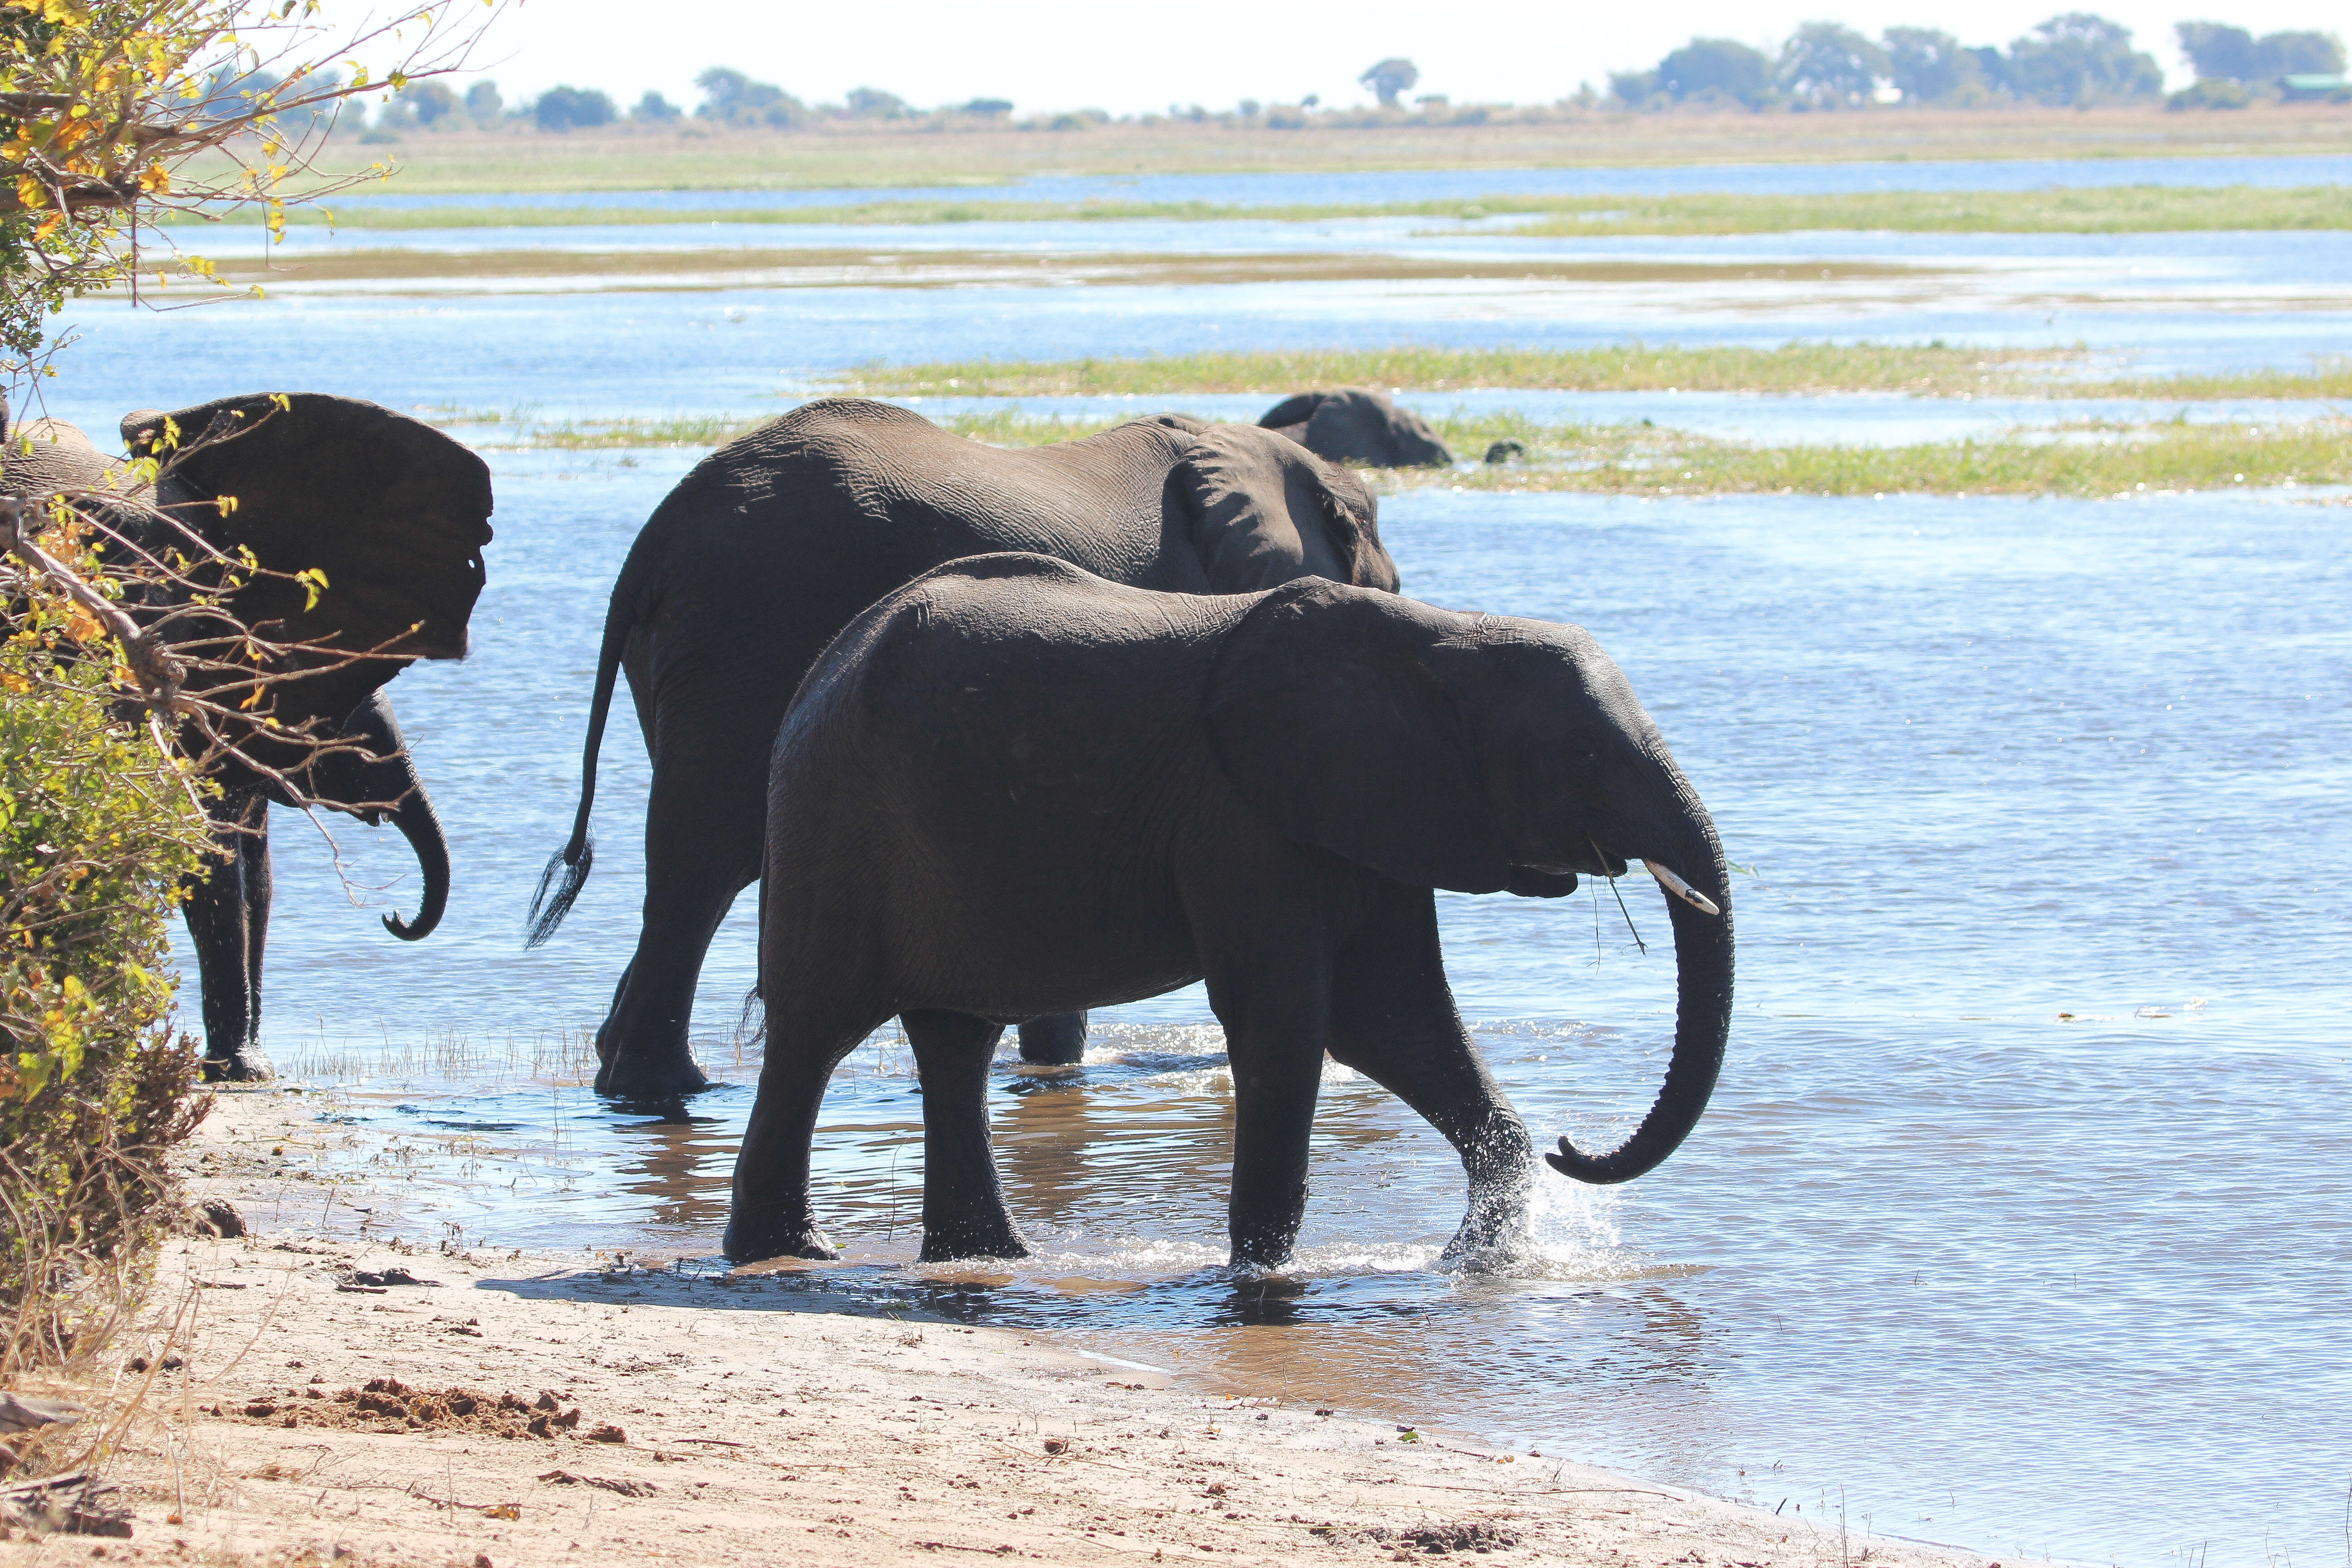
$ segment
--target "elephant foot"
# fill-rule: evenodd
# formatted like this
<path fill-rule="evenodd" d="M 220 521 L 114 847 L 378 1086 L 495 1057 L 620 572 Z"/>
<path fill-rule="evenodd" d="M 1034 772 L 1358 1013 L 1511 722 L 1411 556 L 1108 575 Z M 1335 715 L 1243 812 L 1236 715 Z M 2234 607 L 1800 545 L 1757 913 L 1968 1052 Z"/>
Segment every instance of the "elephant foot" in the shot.
<path fill-rule="evenodd" d="M 1033 1065 L 1076 1066 L 1083 1062 L 1087 1032 L 1087 1014 L 1081 1012 L 1044 1016 L 1018 1026 L 1020 1053 L 1023 1062 Z"/>
<path fill-rule="evenodd" d="M 722 1238 L 722 1255 L 737 1264 L 782 1258 L 795 1258 L 816 1261 L 835 1261 L 840 1256 L 838 1249 L 813 1224 L 788 1225 L 732 1217 Z"/>
<path fill-rule="evenodd" d="M 249 1047 L 245 1049 L 222 1056 L 206 1055 L 199 1060 L 200 1079 L 207 1083 L 224 1082 L 243 1083 L 268 1081 L 276 1076 L 269 1061 L 257 1047 Z"/>
<path fill-rule="evenodd" d="M 1032 1257 L 1032 1250 L 1007 1217 L 974 1218 L 941 1226 L 926 1226 L 918 1261 L 921 1263 L 941 1263 L 970 1259 L 1018 1259 Z"/>
<path fill-rule="evenodd" d="M 666 1052 L 625 1051 L 616 1047 L 603 1059 L 593 1085 L 595 1093 L 613 1099 L 637 1101 L 671 1102 L 710 1088 L 710 1081 L 684 1047 Z"/>

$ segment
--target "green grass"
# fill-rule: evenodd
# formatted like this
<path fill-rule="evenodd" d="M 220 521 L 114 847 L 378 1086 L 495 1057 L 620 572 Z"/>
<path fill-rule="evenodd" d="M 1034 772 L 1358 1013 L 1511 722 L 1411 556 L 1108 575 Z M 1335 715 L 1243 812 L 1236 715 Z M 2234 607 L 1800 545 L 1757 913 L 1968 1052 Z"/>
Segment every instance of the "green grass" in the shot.
<path fill-rule="evenodd" d="M 418 132 L 384 144 L 336 136 L 320 162 L 320 173 L 365 174 L 379 159 L 399 166 L 393 188 L 408 194 L 992 185 L 1050 173 L 1124 176 L 1158 173 L 1571 167 L 1906 160 L 2339 154 L 2352 150 L 2352 113 L 2326 105 L 2264 106 L 2236 113 L 2168 113 L 2151 106 L 2074 110 L 2021 106 L 1813 114 L 1566 112 L 1540 123 L 1324 125 L 1296 131 L 1210 123 L 1121 124 L 1073 132 L 928 131 L 913 125 L 835 125 L 813 133 L 726 132 L 691 122 L 673 132 L 633 128 L 547 135 L 510 125 L 490 132 Z"/>
<path fill-rule="evenodd" d="M 1990 438 L 1883 447 L 1832 445 L 1757 446 L 1641 426 L 1547 425 L 1504 411 L 1435 421 L 1439 433 L 1457 454 L 1471 458 L 1506 437 L 1526 444 L 1527 462 L 1465 469 L 1388 471 L 1380 480 L 1389 489 L 1433 488 L 1678 496 L 1783 492 L 1830 495 L 1904 493 L 2109 496 L 2157 491 L 2352 483 L 2352 420 L 2284 421 L 2262 426 L 2077 422 Z M 467 428 L 473 444 L 488 449 L 618 450 L 719 445 L 765 421 L 716 418 L 539 422 L 527 414 L 447 409 L 433 415 L 436 423 Z M 1120 422 L 997 411 L 941 421 L 957 433 L 998 446 L 1034 446 L 1080 438 Z"/>
<path fill-rule="evenodd" d="M 875 395 L 1174 395 L 1212 393 L 1258 393 L 1272 396 L 1349 384 L 1435 392 L 1486 388 L 1588 391 L 1716 391 L 1771 394 L 1887 392 L 1921 395 L 2004 395 L 2176 398 L 2352 398 L 2352 357 L 2316 357 L 2310 371 L 2266 371 L 2215 375 L 2078 379 L 2091 357 L 2083 350 L 1975 349 L 1937 344 L 1797 343 L 1772 348 L 1625 345 L 1578 350 L 1455 349 L 1412 346 L 1369 350 L 1302 350 L 1048 362 L 972 361 L 860 367 L 842 378 L 843 389 Z"/>
<path fill-rule="evenodd" d="M 826 206 L 712 208 L 483 206 L 385 207 L 356 194 L 312 209 L 289 209 L 289 222 L 391 230 L 730 224 L 860 226 L 1133 220 L 1307 222 L 1379 217 L 1456 222 L 1510 218 L 1513 234 L 1551 237 L 1715 235 L 1869 230 L 1916 232 L 2130 232 L 2330 230 L 2352 227 L 2352 195 L 2340 186 L 2203 188 L 2134 185 L 2005 192 L 1891 191 L 1822 195 L 1691 195 L 1651 197 L 1489 196 L 1476 201 L 1242 205 L 1098 200 L 1076 204 L 971 198 L 877 201 Z"/>
<path fill-rule="evenodd" d="M 1385 488 L 1675 495 L 1777 493 L 1853 495 L 1900 493 L 2109 496 L 2151 491 L 2352 483 L 2352 421 L 2295 422 L 2261 427 L 2175 422 L 2131 426 L 2083 422 L 1993 438 L 1883 447 L 1825 445 L 1757 446 L 1646 426 L 1544 425 L 1506 413 L 1435 421 L 1440 435 L 1460 458 L 1481 456 L 1492 442 L 1507 437 L 1527 444 L 1528 461 L 1465 470 L 1400 469 L 1381 475 Z M 1029 445 L 1078 438 L 1111 423 L 992 415 L 944 421 L 960 433 L 997 445 Z"/>
<path fill-rule="evenodd" d="M 2336 230 L 2352 227 L 2352 193 L 2335 185 L 2270 188 L 2244 185 L 2208 188 L 2132 185 L 2003 192 L 1889 191 L 1820 195 L 1695 195 L 1649 198 L 1582 198 L 1542 205 L 1552 216 L 1514 228 L 1515 233 L 1536 236 L 1721 235 L 1836 230 L 1982 233 L 2120 233 L 2235 230 Z M 1515 203 L 1511 210 L 1530 210 L 1535 205 Z"/>

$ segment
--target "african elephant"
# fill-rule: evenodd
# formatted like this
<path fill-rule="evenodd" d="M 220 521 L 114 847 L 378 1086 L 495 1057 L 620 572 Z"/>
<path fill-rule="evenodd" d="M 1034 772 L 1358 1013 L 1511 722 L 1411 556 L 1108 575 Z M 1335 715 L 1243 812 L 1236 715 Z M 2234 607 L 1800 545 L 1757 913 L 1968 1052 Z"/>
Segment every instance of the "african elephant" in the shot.
<path fill-rule="evenodd" d="M 185 910 L 203 993 L 206 1078 L 242 1080 L 270 1076 L 258 1042 L 260 977 L 271 896 L 267 805 L 300 804 L 272 772 L 294 781 L 312 802 L 399 828 L 418 858 L 425 886 L 416 920 L 383 917 L 394 935 L 417 941 L 435 929 L 446 904 L 450 864 L 446 840 L 380 688 L 415 659 L 463 658 L 471 608 L 482 586 L 492 499 L 487 468 L 467 449 L 421 423 L 361 400 L 308 394 L 232 397 L 171 413 L 135 412 L 121 422 L 126 446 L 162 463 L 152 487 L 127 463 L 103 456 L 77 427 L 45 419 L 15 433 L 0 463 L 0 484 L 23 496 L 67 495 L 115 530 L 121 549 L 156 551 L 184 529 L 226 552 L 246 548 L 269 574 L 250 574 L 223 600 L 230 617 L 289 648 L 262 664 L 261 674 L 295 677 L 259 689 L 251 724 L 233 738 L 257 768 L 226 758 L 211 773 L 219 792 L 207 800 L 219 862 L 189 887 Z M 184 593 L 151 589 L 132 605 L 134 617 L 152 623 L 187 605 Z M 183 618 L 161 622 L 167 641 L 220 636 L 220 621 Z M 282 574 L 314 571 L 310 585 Z M 338 742 L 322 749 L 304 732 Z M 355 659 L 333 649 L 373 652 Z"/>
<path fill-rule="evenodd" d="M 575 828 L 533 900 L 530 946 L 547 939 L 576 897 L 593 862 L 589 828 L 598 752 L 618 668 L 625 671 L 654 769 L 646 832 L 646 887 L 642 933 L 598 1036 L 601 1093 L 660 1100 L 707 1087 L 687 1043 L 695 985 L 709 943 L 737 894 L 759 877 L 770 743 L 796 684 L 833 637 L 867 605 L 931 567 L 959 557 L 1014 549 L 1045 552 L 1111 579 L 1182 594 L 1260 590 L 1307 574 L 1392 591 L 1397 574 L 1378 537 L 1374 498 L 1354 476 L 1265 431 L 1166 416 L 1132 422 L 1080 441 L 1002 451 L 949 433 L 905 408 L 862 399 L 812 402 L 730 443 L 700 463 L 660 504 L 633 546 L 613 591 L 593 690 Z M 1085 1020 L 1056 1016 L 1024 1027 L 1023 1052 L 1031 1061 L 1078 1061 Z"/>
<path fill-rule="evenodd" d="M 1454 458 L 1428 424 L 1416 413 L 1397 407 L 1387 395 L 1367 388 L 1347 388 L 1297 395 L 1280 402 L 1261 417 L 1259 426 L 1275 430 L 1334 463 L 1386 468 L 1449 465 Z"/>
<path fill-rule="evenodd" d="M 1585 1183 L 1624 1182 L 1658 1165 L 1694 1128 L 1715 1083 L 1730 1022 L 1734 952 L 1725 864 L 1711 820 L 1620 671 L 1579 627 L 1455 612 L 1309 577 L 1244 596 L 1184 597 L 1115 584 L 1042 555 L 1009 553 L 951 563 L 893 593 L 850 623 L 803 681 L 775 740 L 762 877 L 760 988 L 768 1018 L 765 1064 L 736 1169 L 727 1255 L 831 1257 L 808 1190 L 811 1134 L 831 1071 L 880 1022 L 898 1015 L 918 1063 L 925 1119 L 924 1259 L 1025 1253 L 995 1178 L 985 1091 L 994 1042 L 1008 1021 L 1155 995 L 1202 978 L 1227 1040 L 1236 1108 L 1229 1229 L 1234 1264 L 1276 1267 L 1289 1257 L 1307 1196 L 1308 1140 L 1324 1053 L 1395 1092 L 1450 1141 L 1465 1164 L 1471 1196 L 1452 1255 L 1509 1247 L 1522 1230 L 1532 1168 L 1527 1131 L 1474 1048 L 1443 972 L 1433 889 L 1561 897 L 1585 874 L 1617 877 L 1637 858 L 1667 890 L 1680 975 L 1677 1035 L 1662 1093 L 1621 1147 L 1596 1156 L 1561 1141 L 1553 1166 Z"/>

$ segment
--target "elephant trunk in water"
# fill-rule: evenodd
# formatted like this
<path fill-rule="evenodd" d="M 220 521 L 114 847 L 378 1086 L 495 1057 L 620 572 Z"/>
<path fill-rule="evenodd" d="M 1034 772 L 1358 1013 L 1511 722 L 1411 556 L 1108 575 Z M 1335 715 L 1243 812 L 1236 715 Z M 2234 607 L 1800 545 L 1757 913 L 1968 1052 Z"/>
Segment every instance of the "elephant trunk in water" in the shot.
<path fill-rule="evenodd" d="M 417 858 L 424 880 L 422 905 L 414 921 L 403 921 L 396 913 L 383 916 L 385 928 L 402 940 L 417 941 L 431 933 L 445 912 L 450 880 L 450 855 L 443 826 L 409 752 L 389 700 L 380 691 L 372 694 L 343 723 L 341 739 L 356 743 L 358 749 L 340 748 L 321 756 L 312 771 L 312 786 L 320 804 L 352 812 L 373 826 L 387 821 L 398 828 Z"/>
<path fill-rule="evenodd" d="M 1686 883 L 1688 889 L 1717 907 L 1711 914 L 1678 894 L 1665 876 L 1659 877 L 1675 935 L 1678 979 L 1676 1037 L 1664 1084 L 1643 1121 L 1618 1148 L 1598 1155 L 1579 1152 L 1563 1137 L 1558 1152 L 1544 1156 L 1553 1168 L 1577 1180 L 1600 1185 L 1625 1182 L 1647 1173 L 1672 1154 L 1694 1128 L 1709 1100 L 1722 1060 L 1730 1022 L 1734 975 L 1734 942 L 1727 870 L 1713 824 L 1673 762 L 1661 759 L 1679 821 L 1670 827 L 1651 864 Z"/>

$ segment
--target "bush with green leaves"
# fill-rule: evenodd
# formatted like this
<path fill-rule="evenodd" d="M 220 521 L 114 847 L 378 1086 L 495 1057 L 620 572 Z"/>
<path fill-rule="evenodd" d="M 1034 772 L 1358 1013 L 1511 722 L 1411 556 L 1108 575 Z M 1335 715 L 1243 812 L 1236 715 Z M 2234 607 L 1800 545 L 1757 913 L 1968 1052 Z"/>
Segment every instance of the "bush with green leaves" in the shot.
<path fill-rule="evenodd" d="M 183 880 L 199 868 L 209 840 L 194 783 L 121 702 L 123 675 L 112 642 L 96 619 L 39 581 L 1 572 L 0 578 L 0 1384 L 34 1367 L 65 1363 L 100 1342 L 134 1300 L 155 1238 L 179 1211 L 165 1154 L 193 1129 L 209 1101 L 193 1098 L 195 1050 L 172 1029 L 174 987 L 165 949 Z"/>

